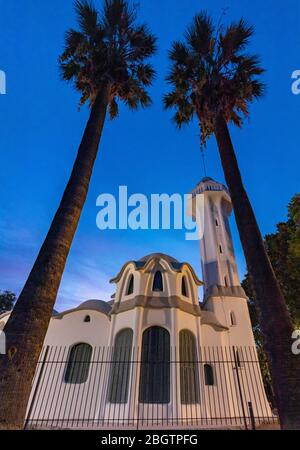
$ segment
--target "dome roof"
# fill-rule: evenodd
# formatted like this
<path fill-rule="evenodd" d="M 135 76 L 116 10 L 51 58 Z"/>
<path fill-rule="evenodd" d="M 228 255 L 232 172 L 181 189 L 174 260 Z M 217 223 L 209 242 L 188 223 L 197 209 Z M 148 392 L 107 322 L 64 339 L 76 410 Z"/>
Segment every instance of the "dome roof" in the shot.
<path fill-rule="evenodd" d="M 111 310 L 111 308 L 110 304 L 104 301 L 100 300 L 87 300 L 79 305 L 78 307 L 67 310 L 57 314 L 54 314 L 53 317 L 55 319 L 60 319 L 62 318 L 66 315 L 75 312 L 79 310 L 91 310 L 100 312 L 108 316 Z"/>
<path fill-rule="evenodd" d="M 150 254 L 145 256 L 139 259 L 138 262 L 142 262 L 145 263 L 149 261 L 150 259 L 155 258 L 160 258 L 164 259 L 170 263 L 178 263 L 178 259 L 177 261 L 175 258 L 163 253 L 152 253 Z"/>
<path fill-rule="evenodd" d="M 79 305 L 76 309 L 81 310 L 85 310 L 89 309 L 90 310 L 94 310 L 102 312 L 107 315 L 110 311 L 111 310 L 111 306 L 105 301 L 101 300 L 87 300 Z"/>
<path fill-rule="evenodd" d="M 110 283 L 118 283 L 121 278 L 126 268 L 129 264 L 133 264 L 137 271 L 144 270 L 152 259 L 162 259 L 168 263 L 172 271 L 180 272 L 184 266 L 187 266 L 191 272 L 195 282 L 199 285 L 203 284 L 197 277 L 192 267 L 188 263 L 184 262 L 182 263 L 173 257 L 170 256 L 163 253 L 152 253 L 147 255 L 136 261 L 130 261 L 124 264 L 122 268 L 119 272 L 114 278 L 110 280 Z"/>
<path fill-rule="evenodd" d="M 191 193 L 192 195 L 196 195 L 201 193 L 205 191 L 225 191 L 229 196 L 229 194 L 228 190 L 226 186 L 220 182 L 217 181 L 210 177 L 203 177 Z"/>
<path fill-rule="evenodd" d="M 205 177 L 201 179 L 200 183 L 205 182 L 215 182 L 215 180 L 210 177 Z"/>

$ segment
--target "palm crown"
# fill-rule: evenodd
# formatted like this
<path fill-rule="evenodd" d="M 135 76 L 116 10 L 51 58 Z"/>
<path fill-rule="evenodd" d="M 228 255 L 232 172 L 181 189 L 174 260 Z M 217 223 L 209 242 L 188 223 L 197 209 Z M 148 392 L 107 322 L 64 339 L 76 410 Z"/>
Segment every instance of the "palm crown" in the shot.
<path fill-rule="evenodd" d="M 224 30 L 221 26 L 216 30 L 211 19 L 206 13 L 202 12 L 195 17 L 192 24 L 185 33 L 185 42 L 173 42 L 169 56 L 172 66 L 166 81 L 175 89 L 164 97 L 165 108 L 175 108 L 176 112 L 174 120 L 178 127 L 191 121 L 195 114 L 198 118 L 201 130 L 201 142 L 205 145 L 206 139 L 215 131 L 215 120 L 220 113 L 227 122 L 231 122 L 240 127 L 244 116 L 248 116 L 248 104 L 262 95 L 264 86 L 256 77 L 264 72 L 256 56 L 244 54 L 244 50 L 254 30 L 241 20 L 237 23 L 233 23 Z"/>
<path fill-rule="evenodd" d="M 136 15 L 135 10 L 130 8 L 126 0 L 105 0 L 101 17 L 91 2 L 86 0 L 82 1 L 76 0 L 75 5 L 80 31 L 72 29 L 67 31 L 65 49 L 59 60 L 62 78 L 68 81 L 73 81 L 76 89 L 81 92 L 80 106 L 88 100 L 92 106 L 98 94 L 103 88 L 109 87 L 109 109 L 111 118 L 118 116 L 118 100 L 124 101 L 130 108 L 135 109 L 140 105 L 144 107 L 150 105 L 151 100 L 146 89 L 151 83 L 155 74 L 153 67 L 145 62 L 156 50 L 156 39 L 149 31 L 145 25 L 136 25 Z"/>

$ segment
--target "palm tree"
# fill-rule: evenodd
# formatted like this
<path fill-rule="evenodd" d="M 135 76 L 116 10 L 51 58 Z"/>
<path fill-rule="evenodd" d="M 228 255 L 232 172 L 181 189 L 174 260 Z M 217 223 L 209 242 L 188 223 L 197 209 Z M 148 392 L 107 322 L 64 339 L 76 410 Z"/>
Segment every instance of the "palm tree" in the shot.
<path fill-rule="evenodd" d="M 165 108 L 176 109 L 174 120 L 178 128 L 196 118 L 199 123 L 201 135 L 201 146 L 205 145 L 207 139 L 213 134 L 215 135 L 226 180 L 232 200 L 237 224 L 250 276 L 254 287 L 256 300 L 261 314 L 261 325 L 271 368 L 277 405 L 282 427 L 287 428 L 300 428 L 300 358 L 291 353 L 293 326 L 283 296 L 266 252 L 253 210 L 243 184 L 228 126 L 229 122 L 241 128 L 244 118 L 249 115 L 248 105 L 263 95 L 264 85 L 258 80 L 263 71 L 257 57 L 246 53 L 246 47 L 254 31 L 252 27 L 247 25 L 243 19 L 226 27 L 220 25 L 216 27 L 207 12 L 202 12 L 194 18 L 192 25 L 187 28 L 183 41 L 174 42 L 169 53 L 171 68 L 167 80 L 173 90 L 164 97 Z"/>
<path fill-rule="evenodd" d="M 66 46 L 59 60 L 63 80 L 73 81 L 76 89 L 81 93 L 80 105 L 88 101 L 90 105 L 90 114 L 70 177 L 58 209 L 29 276 L 5 328 L 8 352 L 0 360 L 0 428 L 22 428 L 31 389 L 31 383 L 51 316 L 66 261 L 85 201 L 96 156 L 107 112 L 114 118 L 118 115 L 118 101 L 123 101 L 130 109 L 149 106 L 151 101 L 146 89 L 151 83 L 155 75 L 153 67 L 145 61 L 155 53 L 156 39 L 150 32 L 146 25 L 136 25 L 136 11 L 128 6 L 127 0 L 105 0 L 102 14 L 99 14 L 90 1 L 76 1 L 75 6 L 80 31 L 70 29 L 66 35 Z"/>

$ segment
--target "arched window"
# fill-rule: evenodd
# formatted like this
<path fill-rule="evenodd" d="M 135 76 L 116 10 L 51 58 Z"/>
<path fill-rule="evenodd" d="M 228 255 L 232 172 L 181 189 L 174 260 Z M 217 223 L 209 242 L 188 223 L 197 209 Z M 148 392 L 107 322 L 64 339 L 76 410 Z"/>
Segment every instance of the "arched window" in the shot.
<path fill-rule="evenodd" d="M 204 371 L 205 381 L 205 385 L 209 386 L 213 386 L 214 384 L 214 375 L 212 366 L 209 364 L 204 364 Z"/>
<path fill-rule="evenodd" d="M 91 318 L 88 314 L 86 317 L 85 315 L 84 322 L 87 323 L 91 322 Z"/>
<path fill-rule="evenodd" d="M 131 274 L 129 280 L 127 288 L 126 295 L 130 295 L 133 294 L 134 290 L 134 278 L 133 274 Z"/>
<path fill-rule="evenodd" d="M 127 403 L 128 398 L 129 380 L 130 376 L 131 360 L 132 349 L 133 331 L 130 329 L 123 329 L 116 335 L 112 359 L 112 362 L 109 381 L 108 396 L 109 403 Z"/>
<path fill-rule="evenodd" d="M 163 291 L 163 282 L 162 273 L 159 271 L 157 271 L 154 276 L 153 283 L 153 291 L 157 292 L 162 291 Z"/>
<path fill-rule="evenodd" d="M 90 364 L 92 353 L 92 347 L 88 344 L 84 343 L 80 343 L 73 346 L 70 350 L 66 369 L 65 376 L 65 382 L 73 384 L 80 384 L 86 382 L 88 377 Z"/>
<path fill-rule="evenodd" d="M 196 342 L 194 335 L 190 331 L 186 330 L 181 330 L 179 336 L 180 364 L 180 383 L 181 399 L 181 403 L 186 404 L 194 404 L 199 403 L 200 398 L 199 385 L 198 365 L 197 360 Z"/>
<path fill-rule="evenodd" d="M 170 399 L 170 337 L 169 333 L 166 329 L 156 326 L 146 329 L 143 334 L 142 346 L 140 380 L 139 401 L 143 403 L 164 404 L 169 403 Z"/>
<path fill-rule="evenodd" d="M 236 317 L 234 312 L 231 312 L 230 315 L 230 320 L 231 326 L 233 326 L 237 325 Z"/>
<path fill-rule="evenodd" d="M 183 276 L 182 279 L 181 292 L 183 296 L 188 297 L 187 283 L 186 280 L 185 276 Z"/>

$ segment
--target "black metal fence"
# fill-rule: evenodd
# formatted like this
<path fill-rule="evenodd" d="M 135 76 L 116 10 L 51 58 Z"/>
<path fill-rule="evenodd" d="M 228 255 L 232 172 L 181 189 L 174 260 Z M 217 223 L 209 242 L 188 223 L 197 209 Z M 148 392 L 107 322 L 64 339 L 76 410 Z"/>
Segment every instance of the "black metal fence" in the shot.
<path fill-rule="evenodd" d="M 91 347 L 45 347 L 40 358 L 33 383 L 25 427 L 43 429 L 91 429 L 188 428 L 237 428 L 250 429 L 277 422 L 277 417 L 273 414 L 265 392 L 256 349 L 248 347 L 203 347 L 197 350 L 197 355 L 184 354 L 175 348 L 171 348 L 169 353 L 160 352 L 161 358 L 142 355 L 139 348 L 125 348 Z"/>

